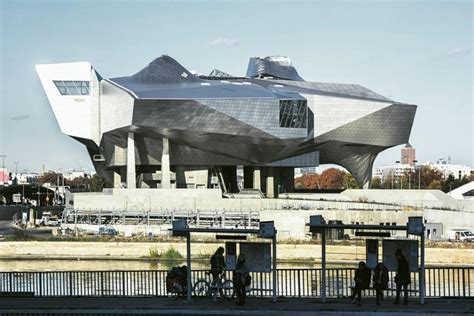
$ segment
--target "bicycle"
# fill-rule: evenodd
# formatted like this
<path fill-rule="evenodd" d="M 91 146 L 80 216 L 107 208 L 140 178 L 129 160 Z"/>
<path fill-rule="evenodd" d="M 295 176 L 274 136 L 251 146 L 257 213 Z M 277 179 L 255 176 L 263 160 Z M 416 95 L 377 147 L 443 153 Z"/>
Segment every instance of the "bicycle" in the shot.
<path fill-rule="evenodd" d="M 195 296 L 200 297 L 207 297 L 213 296 L 214 300 L 215 300 L 217 296 L 217 292 L 219 292 L 223 298 L 230 298 L 234 296 L 234 289 L 233 280 L 227 279 L 225 271 L 220 274 L 218 278 L 218 284 L 214 285 L 212 276 L 210 271 L 205 272 L 205 278 L 198 279 L 195 283 L 193 288 Z"/>

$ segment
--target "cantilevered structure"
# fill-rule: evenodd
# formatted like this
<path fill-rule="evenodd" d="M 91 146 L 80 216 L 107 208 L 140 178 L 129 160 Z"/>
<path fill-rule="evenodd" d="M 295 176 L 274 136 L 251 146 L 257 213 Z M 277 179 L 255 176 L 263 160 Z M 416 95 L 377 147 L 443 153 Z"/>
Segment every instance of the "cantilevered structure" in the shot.
<path fill-rule="evenodd" d="M 304 81 L 286 57 L 250 58 L 246 77 L 237 77 L 215 69 L 207 76 L 193 74 L 169 56 L 160 56 L 134 75 L 108 79 L 102 78 L 88 62 L 36 65 L 37 71 L 61 130 L 86 146 L 95 167 L 100 174 L 113 178 L 116 186 L 126 183 L 128 188 L 145 187 L 169 188 L 174 187 L 220 187 L 226 192 L 237 192 L 236 166 L 244 166 L 244 186 L 262 190 L 271 198 L 279 191 L 291 191 L 293 187 L 293 171 L 295 167 L 305 167 L 328 163 L 341 165 L 351 172 L 361 187 L 369 187 L 372 167 L 377 154 L 390 147 L 408 142 L 417 106 L 395 102 L 359 85 L 322 83 Z"/>

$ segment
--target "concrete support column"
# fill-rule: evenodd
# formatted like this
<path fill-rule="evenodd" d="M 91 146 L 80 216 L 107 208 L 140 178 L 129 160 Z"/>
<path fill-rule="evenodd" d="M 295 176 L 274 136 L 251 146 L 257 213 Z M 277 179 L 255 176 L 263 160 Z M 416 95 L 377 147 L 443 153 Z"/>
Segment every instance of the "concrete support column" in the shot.
<path fill-rule="evenodd" d="M 256 189 L 261 190 L 261 176 L 260 167 L 254 167 L 253 174 L 253 188 Z"/>
<path fill-rule="evenodd" d="M 161 169 L 161 188 L 171 188 L 170 164 L 169 151 L 169 142 L 168 138 L 163 138 L 162 144 Z"/>
<path fill-rule="evenodd" d="M 275 188 L 274 173 L 274 169 L 273 167 L 269 167 L 267 168 L 266 187 L 266 197 L 269 198 L 274 198 L 275 196 L 274 192 Z"/>
<path fill-rule="evenodd" d="M 113 187 L 116 188 L 121 188 L 122 179 L 121 178 L 121 174 L 116 172 L 113 172 Z"/>
<path fill-rule="evenodd" d="M 136 187 L 136 173 L 135 152 L 135 146 L 134 135 L 133 131 L 128 133 L 127 148 L 127 188 L 130 189 L 135 189 Z"/>
<path fill-rule="evenodd" d="M 244 166 L 244 183 L 243 187 L 246 188 L 253 188 L 253 167 L 249 166 Z"/>

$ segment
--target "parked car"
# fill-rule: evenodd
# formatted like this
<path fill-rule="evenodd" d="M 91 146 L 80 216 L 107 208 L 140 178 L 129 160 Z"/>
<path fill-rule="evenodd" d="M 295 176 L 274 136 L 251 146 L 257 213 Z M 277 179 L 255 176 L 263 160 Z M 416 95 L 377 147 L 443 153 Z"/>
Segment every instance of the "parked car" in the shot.
<path fill-rule="evenodd" d="M 470 230 L 464 229 L 453 229 L 448 232 L 448 240 L 453 241 L 469 242 L 473 242 L 474 240 L 474 235 Z"/>
<path fill-rule="evenodd" d="M 108 227 L 104 226 L 99 228 L 99 235 L 102 236 L 116 236 L 118 235 L 118 231 L 112 227 Z"/>

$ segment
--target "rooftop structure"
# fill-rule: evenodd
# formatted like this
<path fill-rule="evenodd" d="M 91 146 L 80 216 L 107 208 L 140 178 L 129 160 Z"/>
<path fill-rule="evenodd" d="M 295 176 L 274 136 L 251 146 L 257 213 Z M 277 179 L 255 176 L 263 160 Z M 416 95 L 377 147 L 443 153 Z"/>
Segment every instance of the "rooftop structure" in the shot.
<path fill-rule="evenodd" d="M 401 164 L 406 164 L 414 167 L 416 163 L 416 152 L 415 148 L 412 147 L 411 144 L 407 143 L 405 147 L 401 149 L 401 161 L 400 159 Z"/>
<path fill-rule="evenodd" d="M 361 187 L 369 188 L 373 163 L 378 153 L 390 147 L 408 142 L 417 106 L 394 101 L 359 85 L 309 82 L 302 79 L 287 57 L 255 57 L 250 59 L 246 77 L 233 76 L 220 70 L 213 70 L 209 76 L 196 76 L 169 56 L 160 56 L 133 75 L 108 79 L 102 78 L 89 62 L 39 65 L 36 68 L 62 132 L 85 145 L 98 173 L 114 179 L 114 187 L 120 187 L 125 181 L 128 188 L 190 188 L 220 187 L 225 193 L 238 191 L 236 166 L 244 166 L 244 188 L 262 189 L 268 197 L 273 197 L 280 191 L 292 192 L 294 167 L 314 167 L 323 162 L 341 165 L 351 172 Z"/>

